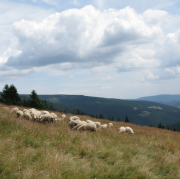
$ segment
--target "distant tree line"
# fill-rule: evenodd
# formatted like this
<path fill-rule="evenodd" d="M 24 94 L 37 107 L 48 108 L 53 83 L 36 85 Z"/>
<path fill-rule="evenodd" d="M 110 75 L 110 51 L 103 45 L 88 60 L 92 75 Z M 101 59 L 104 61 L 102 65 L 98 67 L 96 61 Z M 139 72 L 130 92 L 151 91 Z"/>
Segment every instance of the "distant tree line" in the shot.
<path fill-rule="evenodd" d="M 153 125 L 150 124 L 150 127 L 154 127 L 164 129 L 175 131 L 176 131 L 176 128 L 170 129 L 170 127 L 168 125 L 167 127 L 161 123 L 160 122 L 157 126 Z"/>
<path fill-rule="evenodd" d="M 1 92 L 0 102 L 4 103 L 8 105 L 17 105 L 26 107 L 30 107 L 40 109 L 44 109 L 48 110 L 47 102 L 44 100 L 40 100 L 35 90 L 32 90 L 31 94 L 29 99 L 24 98 L 22 101 L 17 91 L 17 89 L 12 83 L 10 86 L 6 84 L 3 89 L 2 94 Z"/>

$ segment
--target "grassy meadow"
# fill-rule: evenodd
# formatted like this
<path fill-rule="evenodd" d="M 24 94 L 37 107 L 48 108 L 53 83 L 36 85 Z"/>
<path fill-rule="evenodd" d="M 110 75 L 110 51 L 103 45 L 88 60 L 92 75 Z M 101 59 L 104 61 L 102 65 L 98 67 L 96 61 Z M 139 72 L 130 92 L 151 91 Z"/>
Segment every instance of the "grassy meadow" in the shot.
<path fill-rule="evenodd" d="M 34 179 L 51 179 L 77 179 L 124 179 L 176 179 L 180 178 L 180 132 L 176 132 L 167 130 L 150 127 L 142 127 L 137 125 L 121 122 L 111 122 L 115 125 L 112 129 L 100 130 L 96 132 L 82 131 L 73 131 L 68 127 L 69 117 L 73 115 L 68 113 L 65 121 L 51 124 L 44 124 L 17 118 L 15 114 L 3 109 L 4 105 L 0 103 L 0 179 L 14 179 L 18 178 L 27 179 L 33 178 Z M 126 134 L 119 134 L 117 129 L 121 126 L 129 126 L 133 128 L 135 135 Z M 80 116 L 81 120 L 89 119 L 103 123 L 108 123 L 111 121 L 92 118 L 88 116 Z M 55 112 L 59 118 L 63 113 Z M 6 106 L 12 108 L 16 106 Z M 23 107 L 19 107 L 17 108 L 24 109 Z"/>

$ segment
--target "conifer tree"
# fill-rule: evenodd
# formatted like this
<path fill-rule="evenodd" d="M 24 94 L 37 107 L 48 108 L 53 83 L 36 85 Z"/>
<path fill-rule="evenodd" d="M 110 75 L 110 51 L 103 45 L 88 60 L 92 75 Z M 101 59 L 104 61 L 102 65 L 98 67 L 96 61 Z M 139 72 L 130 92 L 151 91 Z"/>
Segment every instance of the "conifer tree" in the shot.
<path fill-rule="evenodd" d="M 117 121 L 121 121 L 119 117 L 118 117 Z"/>
<path fill-rule="evenodd" d="M 130 121 L 127 115 L 126 114 L 125 121 L 125 122 L 129 123 Z"/>
<path fill-rule="evenodd" d="M 99 117 L 100 119 L 104 119 L 104 117 L 102 113 L 100 113 Z"/>
<path fill-rule="evenodd" d="M 19 105 L 21 104 L 21 100 L 16 88 L 13 84 L 9 86 L 6 84 L 4 87 L 3 92 L 2 92 L 0 101 L 7 104 L 12 105 Z"/>
<path fill-rule="evenodd" d="M 39 109 L 42 109 L 43 107 L 41 101 L 38 96 L 35 90 L 32 90 L 31 94 L 30 95 L 30 101 L 29 99 L 30 107 L 31 107 Z"/>

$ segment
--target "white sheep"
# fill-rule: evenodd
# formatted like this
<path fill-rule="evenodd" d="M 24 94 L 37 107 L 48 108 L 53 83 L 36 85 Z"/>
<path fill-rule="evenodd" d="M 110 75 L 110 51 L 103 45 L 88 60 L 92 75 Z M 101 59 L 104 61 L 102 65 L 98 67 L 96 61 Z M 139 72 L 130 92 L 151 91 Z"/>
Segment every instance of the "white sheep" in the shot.
<path fill-rule="evenodd" d="M 125 126 L 124 128 L 123 126 L 119 128 L 119 133 L 124 133 L 126 131 Z"/>
<path fill-rule="evenodd" d="M 41 115 L 49 114 L 49 112 L 47 111 L 41 111 Z"/>
<path fill-rule="evenodd" d="M 127 133 L 135 135 L 134 134 L 133 129 L 129 127 L 123 127 L 123 126 L 119 128 L 119 133 L 123 133 L 127 132 Z"/>
<path fill-rule="evenodd" d="M 54 113 L 49 113 L 56 119 L 59 117 Z"/>
<path fill-rule="evenodd" d="M 77 116 L 71 116 L 69 119 L 69 121 L 75 120 L 79 120 L 81 119 Z"/>
<path fill-rule="evenodd" d="M 74 130 L 76 129 L 77 130 L 81 125 L 86 124 L 88 123 L 85 121 L 76 121 L 76 125 L 71 129 Z"/>
<path fill-rule="evenodd" d="M 55 119 L 51 114 L 45 114 L 43 115 L 42 115 L 38 118 L 36 119 L 40 122 L 46 122 L 46 121 L 50 123 L 53 123 Z"/>
<path fill-rule="evenodd" d="M 37 120 L 41 115 L 41 111 L 33 110 L 30 112 L 32 118 L 34 119 L 32 120 Z"/>
<path fill-rule="evenodd" d="M 88 123 L 84 124 L 80 125 L 81 126 L 76 129 L 78 130 L 88 130 L 96 132 L 97 130 L 96 125 L 93 123 Z"/>
<path fill-rule="evenodd" d="M 23 115 L 24 114 L 23 111 L 20 110 L 16 111 L 17 118 L 18 117 L 20 117 L 20 119 Z"/>
<path fill-rule="evenodd" d="M 29 112 L 25 111 L 23 114 L 23 117 L 28 120 L 32 120 L 32 118 Z"/>
<path fill-rule="evenodd" d="M 72 128 L 83 121 L 79 120 L 81 119 L 76 119 L 78 120 L 70 120 L 69 124 L 70 128 Z"/>
<path fill-rule="evenodd" d="M 113 127 L 113 125 L 114 124 L 110 123 L 108 125 L 109 128 Z"/>
<path fill-rule="evenodd" d="M 11 113 L 15 112 L 19 110 L 16 106 L 14 109 L 13 107 L 10 111 L 10 113 Z"/>
<path fill-rule="evenodd" d="M 103 124 L 98 128 L 101 129 L 107 129 L 108 127 L 108 125 L 107 124 Z"/>
<path fill-rule="evenodd" d="M 64 115 L 63 113 L 61 118 L 64 120 L 66 117 L 65 113 Z"/>
<path fill-rule="evenodd" d="M 133 134 L 134 136 L 134 133 L 133 129 L 129 127 L 125 127 L 126 132 L 130 133 L 128 134 Z"/>
<path fill-rule="evenodd" d="M 89 123 L 95 123 L 91 120 L 87 119 L 86 122 Z"/>
<path fill-rule="evenodd" d="M 99 122 L 93 122 L 95 123 L 97 128 L 99 128 L 101 125 L 101 123 Z"/>

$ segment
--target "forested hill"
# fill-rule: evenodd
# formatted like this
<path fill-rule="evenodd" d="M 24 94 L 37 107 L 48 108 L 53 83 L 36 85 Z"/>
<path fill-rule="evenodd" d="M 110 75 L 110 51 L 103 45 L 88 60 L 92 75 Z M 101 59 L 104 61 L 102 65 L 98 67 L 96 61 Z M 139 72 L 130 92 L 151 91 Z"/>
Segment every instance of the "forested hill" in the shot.
<path fill-rule="evenodd" d="M 97 115 L 98 117 L 101 112 L 103 114 L 105 118 L 113 117 L 115 121 L 119 116 L 122 122 L 123 121 L 124 121 L 126 115 L 127 115 L 131 123 L 142 125 L 151 125 L 149 124 L 156 125 L 160 123 L 160 122 L 165 125 L 173 124 L 176 123 L 180 122 L 180 109 L 176 107 L 148 101 L 141 101 L 114 99 L 108 98 L 92 97 L 80 95 L 38 95 L 41 100 L 51 101 L 50 102 L 62 105 L 68 106 L 74 108 L 79 109 L 89 114 Z M 27 97 L 29 96 L 27 95 L 22 95 Z"/>

